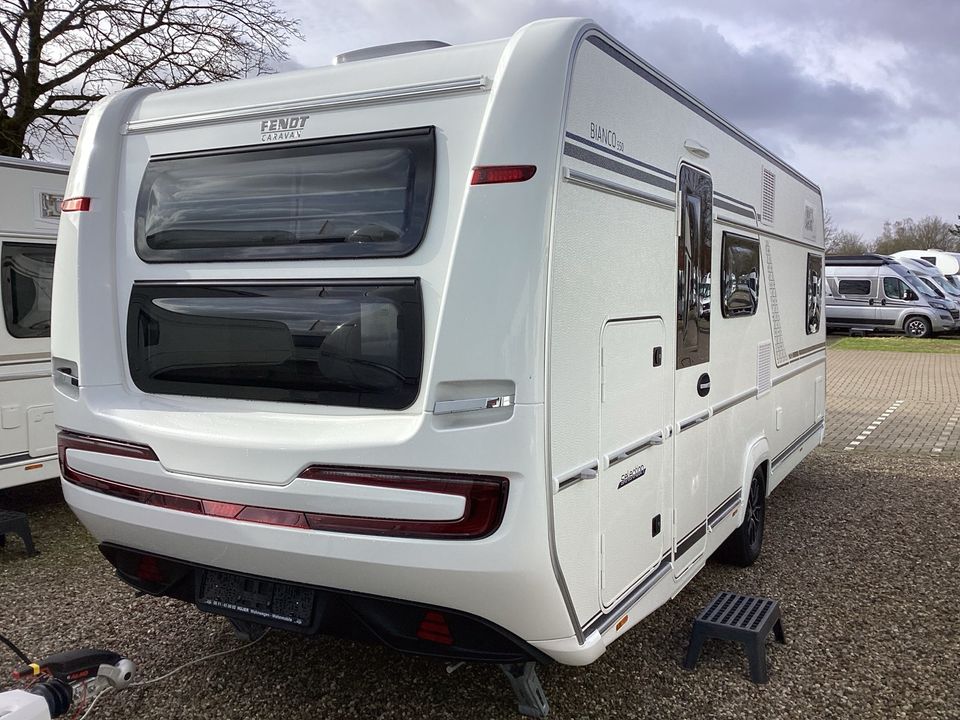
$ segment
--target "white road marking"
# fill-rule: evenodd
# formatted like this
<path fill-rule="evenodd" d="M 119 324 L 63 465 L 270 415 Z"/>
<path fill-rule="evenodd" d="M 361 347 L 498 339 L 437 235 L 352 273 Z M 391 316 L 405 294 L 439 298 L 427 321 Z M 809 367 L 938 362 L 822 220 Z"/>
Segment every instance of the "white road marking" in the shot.
<path fill-rule="evenodd" d="M 894 412 L 903 404 L 904 400 L 897 400 L 857 435 L 844 449 L 844 451 L 850 451 L 855 449 Z M 960 420 L 960 408 L 958 408 L 956 414 L 958 420 Z"/>

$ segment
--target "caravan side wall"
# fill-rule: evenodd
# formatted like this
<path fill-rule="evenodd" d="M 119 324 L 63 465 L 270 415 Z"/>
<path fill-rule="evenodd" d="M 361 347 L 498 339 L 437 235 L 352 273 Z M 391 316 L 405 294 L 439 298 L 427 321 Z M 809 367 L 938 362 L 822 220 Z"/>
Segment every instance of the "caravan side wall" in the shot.
<path fill-rule="evenodd" d="M 819 191 L 725 126 L 652 70 L 600 34 L 590 34 L 579 44 L 570 82 L 550 267 L 548 428 L 558 555 L 579 621 L 586 631 L 599 630 L 605 645 L 678 591 L 743 518 L 738 509 L 754 468 L 762 465 L 768 474 L 767 491 L 772 490 L 821 438 L 824 412 L 824 325 L 822 319 L 822 208 Z M 712 181 L 713 209 L 709 220 L 712 270 L 699 292 L 702 349 L 709 347 L 709 360 L 677 370 L 678 324 L 678 178 L 684 163 Z M 755 313 L 724 317 L 724 238 L 745 238 L 759 249 L 759 295 Z M 679 400 L 704 373 L 709 375 L 709 393 L 701 402 L 706 421 Z M 629 620 L 610 626 L 630 606 Z M 765 176 L 768 189 L 766 218 L 763 213 Z"/>
<path fill-rule="evenodd" d="M 67 170 L 62 166 L 10 158 L 0 158 L 0 305 L 3 317 L 0 321 L 0 478 L 0 489 L 56 477 L 58 473 L 53 415 L 50 355 L 51 288 L 55 240 Z"/>

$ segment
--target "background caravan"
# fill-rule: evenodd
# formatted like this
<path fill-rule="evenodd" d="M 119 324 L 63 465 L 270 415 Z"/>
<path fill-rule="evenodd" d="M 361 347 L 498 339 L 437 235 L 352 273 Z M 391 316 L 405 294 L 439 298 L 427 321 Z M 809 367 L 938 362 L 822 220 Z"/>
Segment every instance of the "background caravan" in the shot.
<path fill-rule="evenodd" d="M 0 157 L 0 302 L 3 318 L 0 328 L 0 489 L 55 477 L 59 474 L 56 459 L 56 437 L 53 415 L 50 357 L 50 326 L 54 256 L 57 228 L 68 167 L 14 158 Z"/>
<path fill-rule="evenodd" d="M 719 547 L 735 562 L 750 563 L 761 548 L 765 498 L 822 438 L 824 413 L 823 237 L 819 188 L 705 107 L 588 21 L 563 19 L 535 22 L 503 41 L 439 48 L 167 93 L 131 89 L 101 102 L 85 121 L 66 193 L 74 208 L 62 220 L 54 288 L 55 387 L 65 497 L 124 580 L 144 591 L 183 599 L 255 633 L 254 624 L 367 638 L 408 653 L 502 664 L 534 713 L 544 711 L 529 662 L 584 664 L 684 586 Z M 247 581 L 266 583 L 258 604 L 243 599 Z"/>

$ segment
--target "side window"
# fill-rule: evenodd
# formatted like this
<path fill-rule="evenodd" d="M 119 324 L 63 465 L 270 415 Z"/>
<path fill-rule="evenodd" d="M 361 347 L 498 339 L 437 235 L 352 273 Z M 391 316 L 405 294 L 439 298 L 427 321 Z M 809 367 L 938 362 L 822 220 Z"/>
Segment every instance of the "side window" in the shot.
<path fill-rule="evenodd" d="M 721 285 L 722 299 L 721 308 L 723 317 L 751 316 L 757 313 L 759 294 L 760 258 L 760 246 L 758 241 L 724 232 L 722 243 L 721 270 Z"/>
<path fill-rule="evenodd" d="M 823 288 L 823 260 L 820 255 L 808 254 L 807 259 L 806 292 L 806 334 L 810 335 L 819 332 L 821 324 L 821 311 Z"/>
<path fill-rule="evenodd" d="M 839 294 L 842 296 L 867 296 L 871 294 L 871 280 L 839 280 L 838 287 Z"/>
<path fill-rule="evenodd" d="M 887 298 L 905 300 L 909 299 L 909 290 L 905 283 L 898 278 L 886 277 L 883 280 L 883 290 Z"/>
<path fill-rule="evenodd" d="M 679 180 L 681 222 L 678 243 L 677 326 L 677 368 L 690 367 L 709 360 L 712 242 L 712 181 L 709 176 L 684 164 L 680 169 Z"/>
<path fill-rule="evenodd" d="M 0 254 L 0 281 L 2 285 L 2 302 L 4 319 L 8 333 L 15 338 L 26 338 L 49 337 L 50 329 L 53 269 L 55 246 L 46 244 L 22 243 L 5 243 Z"/>

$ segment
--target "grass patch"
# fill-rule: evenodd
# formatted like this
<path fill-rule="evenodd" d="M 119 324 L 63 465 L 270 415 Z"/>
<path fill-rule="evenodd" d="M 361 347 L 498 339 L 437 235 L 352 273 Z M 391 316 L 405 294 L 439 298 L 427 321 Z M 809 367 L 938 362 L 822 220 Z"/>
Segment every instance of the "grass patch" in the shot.
<path fill-rule="evenodd" d="M 953 354 L 960 354 L 960 338 L 930 338 L 926 339 L 910 338 L 903 336 L 895 336 L 891 337 L 847 337 L 839 340 L 830 346 L 836 349 L 848 350 L 886 351 Z"/>

